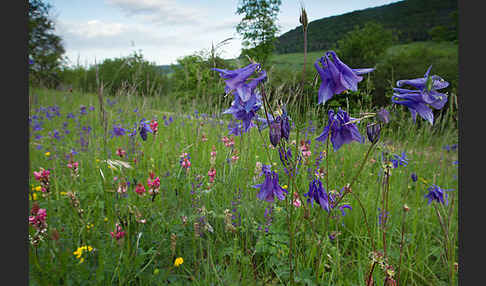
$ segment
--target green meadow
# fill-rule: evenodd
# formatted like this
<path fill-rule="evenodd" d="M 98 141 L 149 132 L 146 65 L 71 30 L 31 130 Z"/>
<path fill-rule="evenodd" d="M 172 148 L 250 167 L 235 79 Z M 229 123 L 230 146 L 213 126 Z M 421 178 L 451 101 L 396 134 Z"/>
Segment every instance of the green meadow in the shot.
<path fill-rule="evenodd" d="M 291 150 L 296 169 L 293 181 L 287 176 L 278 151 L 269 141 L 269 128 L 260 129 L 256 126 L 239 136 L 229 135 L 228 124 L 232 123 L 232 115 L 222 115 L 217 107 L 198 110 L 197 100 L 189 107 L 178 102 L 176 98 L 160 95 L 146 97 L 123 94 L 113 97 L 98 94 L 32 88 L 29 92 L 29 216 L 41 209 L 46 210 L 45 224 L 39 229 L 29 225 L 29 282 L 33 285 L 288 285 L 293 280 L 296 285 L 365 285 L 371 276 L 375 285 L 384 285 L 386 277 L 392 277 L 402 285 L 452 285 L 457 283 L 458 181 L 457 127 L 447 111 L 436 117 L 433 127 L 419 116 L 414 124 L 408 110 L 399 106 L 389 107 L 390 122 L 383 125 L 378 143 L 372 145 L 367 138 L 366 125 L 375 120 L 372 116 L 356 123 L 364 140 L 343 145 L 337 152 L 332 146 L 315 140 L 327 123 L 327 112 L 309 112 L 306 116 L 292 118 L 290 138 L 285 144 Z M 353 184 L 343 201 L 351 208 L 327 212 L 316 202 L 308 203 L 309 182 L 319 177 L 327 193 L 339 193 L 348 184 Z M 284 199 L 272 203 L 256 198 L 259 190 L 253 186 L 263 183 L 262 164 L 270 166 L 279 176 L 279 183 L 288 192 Z M 426 195 L 434 184 L 448 191 L 447 204 L 427 201 Z M 145 140 L 140 136 L 140 120 L 158 121 L 157 133 L 148 132 Z M 393 168 L 387 158 L 404 153 L 408 162 Z M 34 175 L 42 169 L 49 170 L 47 191 Z M 270 60 L 294 68 L 293 54 Z M 309 68 L 321 53 L 308 53 Z M 151 184 L 158 177 L 161 186 L 152 188 Z M 349 114 L 357 119 L 361 114 Z M 384 184 L 385 171 L 388 182 Z"/>

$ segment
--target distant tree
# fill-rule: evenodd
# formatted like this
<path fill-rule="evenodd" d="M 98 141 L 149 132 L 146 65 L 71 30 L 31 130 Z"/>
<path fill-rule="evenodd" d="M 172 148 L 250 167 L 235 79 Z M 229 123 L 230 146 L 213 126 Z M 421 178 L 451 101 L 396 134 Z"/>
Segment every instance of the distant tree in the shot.
<path fill-rule="evenodd" d="M 40 0 L 29 0 L 28 5 L 28 15 L 29 19 L 28 26 L 28 52 L 29 58 L 32 62 L 29 66 L 29 77 L 32 83 L 43 85 L 49 87 L 53 87 L 59 84 L 60 79 L 58 74 L 63 62 L 62 56 L 65 51 L 63 46 L 61 37 L 53 33 L 55 28 L 53 22 L 49 13 L 52 6 L 44 1 Z"/>
<path fill-rule="evenodd" d="M 437 42 L 449 40 L 447 39 L 451 36 L 449 36 L 449 31 L 443 26 L 439 25 L 432 28 L 428 31 L 429 37 L 430 35 L 431 40 Z"/>
<path fill-rule="evenodd" d="M 279 28 L 277 22 L 277 15 L 280 10 L 281 0 L 240 0 L 239 4 L 237 8 L 236 14 L 245 16 L 236 27 L 237 32 L 243 37 L 243 43 L 242 56 L 247 55 L 258 62 L 264 64 L 275 48 L 276 33 L 278 32 Z"/>
<path fill-rule="evenodd" d="M 145 60 L 141 52 L 134 51 L 131 55 L 119 58 L 105 59 L 102 63 L 98 65 L 99 78 L 103 81 L 103 85 L 106 92 L 111 95 L 116 95 L 122 93 L 128 93 L 142 96 L 150 96 L 164 92 L 167 90 L 167 76 L 163 74 L 160 68 L 155 65 L 155 63 Z"/>

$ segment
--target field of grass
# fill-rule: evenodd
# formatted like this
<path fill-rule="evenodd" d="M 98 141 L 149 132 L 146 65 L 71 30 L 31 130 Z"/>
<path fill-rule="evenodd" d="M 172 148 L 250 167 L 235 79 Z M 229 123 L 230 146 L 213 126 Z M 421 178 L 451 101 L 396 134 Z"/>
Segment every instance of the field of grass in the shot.
<path fill-rule="evenodd" d="M 438 130 L 421 121 L 413 124 L 408 111 L 393 110 L 390 125 L 385 125 L 377 145 L 370 149 L 370 142 L 345 144 L 337 151 L 315 140 L 327 122 L 327 117 L 294 123 L 288 144 L 296 158 L 298 152 L 302 159 L 293 183 L 286 174 L 277 150 L 271 146 L 267 129 L 252 128 L 241 136 L 228 135 L 231 115 L 206 114 L 196 110 L 182 114 L 182 107 L 169 99 L 126 96 L 99 99 L 96 95 L 32 89 L 30 93 L 29 142 L 29 215 L 35 217 L 38 208 L 46 211 L 45 224 L 29 225 L 29 278 L 31 285 L 256 285 L 286 285 L 292 275 L 297 285 L 363 285 L 372 266 L 375 285 L 384 285 L 386 269 L 374 264 L 370 257 L 373 249 L 385 254 L 401 285 L 451 285 L 457 274 L 453 263 L 457 261 L 457 210 L 458 206 L 457 151 L 452 147 L 458 140 L 456 128 Z M 317 178 L 316 169 L 327 191 L 339 191 L 357 175 L 350 194 L 342 201 L 352 207 L 343 213 L 337 208 L 328 213 L 315 202 L 311 206 L 305 196 L 312 180 Z M 269 165 L 279 176 L 279 182 L 289 193 L 284 200 L 271 203 L 257 199 L 259 189 L 252 187 L 264 181 L 259 164 Z M 448 190 L 448 204 L 428 203 L 425 197 L 433 183 Z M 141 119 L 158 121 L 158 131 L 143 140 L 137 128 Z M 390 171 L 386 220 L 381 219 L 384 170 Z M 386 154 L 397 155 L 406 154 L 407 164 L 385 169 Z M 50 171 L 46 193 L 34 175 L 42 168 Z M 373 119 L 365 119 L 357 124 L 362 136 L 366 138 L 366 123 Z M 308 140 L 310 157 L 302 156 L 301 141 Z M 160 178 L 159 191 L 150 193 L 150 183 Z M 310 66 L 319 53 L 310 53 L 308 59 Z M 294 191 L 300 199 L 300 204 L 292 200 Z M 234 145 L 222 140 L 225 136 L 234 140 Z M 412 172 L 418 176 L 417 182 L 411 179 Z M 146 191 L 139 195 L 140 183 Z M 288 62 L 292 62 L 293 55 L 286 55 Z"/>
<path fill-rule="evenodd" d="M 429 49 L 433 49 L 446 60 L 452 60 L 449 55 L 458 53 L 458 45 L 451 42 L 440 42 L 425 41 L 421 42 L 415 42 L 404 44 L 400 44 L 394 45 L 388 48 L 385 54 L 385 58 L 406 50 Z M 279 69 L 284 69 L 296 71 L 302 70 L 304 54 L 303 52 L 299 53 L 273 54 L 269 59 L 268 66 L 274 65 L 274 68 Z M 315 70 L 313 66 L 314 62 L 325 54 L 327 50 L 308 52 L 306 68 L 308 70 Z"/>

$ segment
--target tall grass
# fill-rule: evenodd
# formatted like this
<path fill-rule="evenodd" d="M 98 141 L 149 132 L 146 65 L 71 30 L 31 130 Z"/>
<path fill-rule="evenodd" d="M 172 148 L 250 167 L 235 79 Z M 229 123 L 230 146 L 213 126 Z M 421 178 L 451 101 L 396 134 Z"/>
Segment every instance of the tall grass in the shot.
<path fill-rule="evenodd" d="M 43 116 L 41 131 L 30 130 L 30 174 L 42 167 L 51 170 L 51 189 L 48 195 L 35 191 L 36 199 L 29 202 L 47 210 L 48 235 L 38 246 L 29 246 L 29 275 L 32 284 L 160 285 L 170 283 L 177 285 L 248 285 L 287 284 L 290 280 L 288 255 L 290 250 L 286 201 L 270 204 L 256 199 L 257 189 L 251 187 L 264 181 L 256 162 L 268 164 L 281 175 L 281 183 L 296 191 L 285 177 L 277 151 L 269 147 L 268 131 L 264 129 L 262 138 L 256 128 L 235 138 L 234 147 L 226 147 L 220 139 L 229 136 L 227 126 L 231 116 L 220 116 L 221 105 L 228 104 L 217 96 L 208 96 L 205 102 L 194 100 L 188 104 L 166 95 L 143 97 L 121 92 L 117 97 L 103 96 L 103 102 L 108 133 L 106 143 L 102 142 L 104 131 L 100 119 L 101 106 L 97 94 L 32 89 L 31 115 Z M 383 130 L 378 148 L 372 152 L 352 189 L 359 197 L 366 210 L 371 233 L 378 249 L 383 246 L 378 218 L 380 204 L 381 150 L 399 154 L 404 150 L 409 158 L 408 166 L 393 169 L 390 181 L 387 239 L 389 260 L 396 268 L 400 255 L 400 244 L 404 228 L 400 280 L 400 285 L 449 285 L 449 270 L 443 248 L 443 234 L 434 209 L 424 197 L 431 182 L 454 191 L 449 193 L 450 219 L 448 230 L 452 238 L 457 232 L 457 202 L 457 167 L 451 163 L 457 159 L 457 154 L 441 147 L 457 143 L 457 129 L 447 113 L 436 119 L 437 125 L 431 126 L 419 121 L 414 124 L 407 109 L 394 108 L 389 128 Z M 352 195 L 345 199 L 354 208 L 347 211 L 345 216 L 331 217 L 318 206 L 310 207 L 303 196 L 308 187 L 308 178 L 314 175 L 306 169 L 313 166 L 325 146 L 314 140 L 323 129 L 327 110 L 306 107 L 304 115 L 295 117 L 291 140 L 310 139 L 312 155 L 300 168 L 295 183 L 305 206 L 292 209 L 294 280 L 301 285 L 362 285 L 366 279 L 370 264 L 370 238 L 357 202 Z M 369 147 L 369 142 L 344 145 L 337 153 L 329 149 L 320 166 L 325 168 L 327 159 L 329 190 L 339 190 L 351 180 Z M 158 119 L 160 129 L 155 136 L 150 133 L 145 142 L 138 133 L 134 135 L 110 136 L 116 123 L 130 129 L 142 119 Z M 161 180 L 160 194 L 155 197 L 137 195 L 134 190 L 135 183 L 146 183 L 151 171 Z M 79 163 L 79 177 L 71 177 L 67 156 L 73 148 L 79 153 L 72 158 Z M 86 254 L 83 263 L 72 254 L 82 245 L 91 245 L 95 250 Z M 190 153 L 191 168 L 186 172 L 179 163 L 181 153 Z M 119 222 L 126 233 L 122 240 L 113 239 L 110 234 Z M 60 115 L 47 120 L 44 108 L 58 106 Z M 117 193 L 118 183 L 125 179 L 131 183 L 125 195 Z M 281 93 L 276 89 L 271 105 L 292 96 Z M 216 170 L 215 182 L 210 184 L 207 174 L 212 165 Z M 374 276 L 376 285 L 382 285 L 384 277 L 377 269 Z M 119 167 L 106 160 L 118 160 L 128 163 L 131 168 Z M 122 159 L 115 154 L 118 147 L 128 152 Z M 410 208 L 403 227 L 403 204 Z M 68 192 L 74 193 L 80 206 L 73 205 Z M 365 134 L 366 119 L 358 124 L 361 134 Z M 225 209 L 232 215 L 233 228 L 229 227 Z M 213 145 L 217 153 L 215 163 L 211 164 L 211 153 Z M 185 261 L 177 268 L 173 261 L 180 256 Z M 39 183 L 32 176 L 29 183 L 34 189 Z M 54 139 L 54 130 L 61 131 L 62 139 Z M 411 173 L 416 173 L 420 178 L 416 183 L 411 180 Z M 88 107 L 87 115 L 80 114 L 81 105 Z M 64 121 L 70 133 L 62 133 Z M 235 163 L 230 158 L 236 154 L 240 157 Z M 453 253 L 457 250 L 457 242 L 452 242 Z M 307 131 L 311 120 L 315 130 Z M 80 137 L 90 143 L 81 146 Z M 165 120 L 172 116 L 173 122 L 165 124 Z M 66 118 L 71 111 L 76 118 Z"/>

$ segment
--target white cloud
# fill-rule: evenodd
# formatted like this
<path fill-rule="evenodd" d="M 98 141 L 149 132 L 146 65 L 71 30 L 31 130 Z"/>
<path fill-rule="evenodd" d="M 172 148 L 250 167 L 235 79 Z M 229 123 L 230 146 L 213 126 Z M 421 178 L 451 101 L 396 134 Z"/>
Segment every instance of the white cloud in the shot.
<path fill-rule="evenodd" d="M 228 19 L 218 23 L 196 26 L 183 26 L 170 29 L 147 23 L 124 23 L 94 19 L 89 21 L 71 22 L 57 21 L 56 31 L 63 39 L 67 55 L 74 63 L 79 55 L 82 65 L 86 60 L 90 64 L 108 58 L 127 56 L 134 51 L 142 50 L 145 59 L 160 64 L 176 63 L 177 58 L 211 47 L 211 43 L 216 44 L 230 37 L 234 37 L 234 19 Z M 235 38 L 222 48 L 222 56 L 227 58 L 238 56 L 240 48 L 239 39 Z"/>
<path fill-rule="evenodd" d="M 201 17 L 204 16 L 202 11 L 187 5 L 182 5 L 172 0 L 107 0 L 108 3 L 122 10 L 128 16 L 132 16 L 143 21 L 160 24 L 181 25 L 195 25 L 200 24 Z"/>

